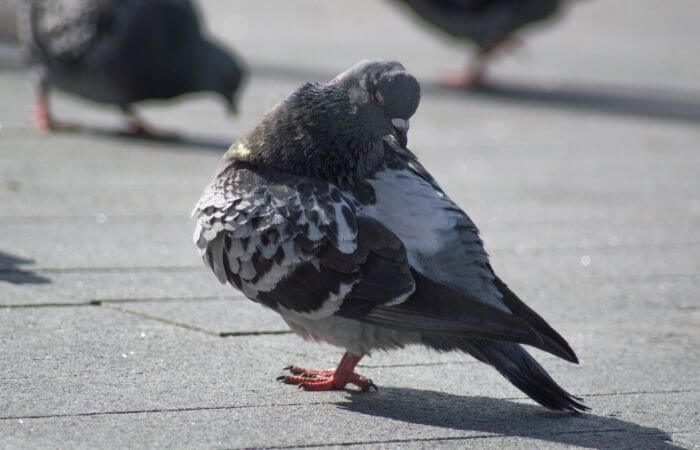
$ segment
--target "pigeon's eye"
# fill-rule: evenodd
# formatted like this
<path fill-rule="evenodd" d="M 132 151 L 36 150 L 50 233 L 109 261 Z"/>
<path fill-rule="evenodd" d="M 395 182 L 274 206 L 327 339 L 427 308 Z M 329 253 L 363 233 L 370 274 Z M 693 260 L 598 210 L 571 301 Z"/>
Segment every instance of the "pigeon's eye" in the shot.
<path fill-rule="evenodd" d="M 374 89 L 372 92 L 372 99 L 376 104 L 381 105 L 383 104 L 382 97 L 378 89 Z"/>

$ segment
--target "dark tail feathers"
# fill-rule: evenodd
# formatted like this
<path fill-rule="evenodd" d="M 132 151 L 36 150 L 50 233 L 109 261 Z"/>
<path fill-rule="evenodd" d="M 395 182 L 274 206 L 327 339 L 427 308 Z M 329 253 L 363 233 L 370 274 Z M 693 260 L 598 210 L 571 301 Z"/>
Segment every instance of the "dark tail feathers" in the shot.
<path fill-rule="evenodd" d="M 477 339 L 468 339 L 448 336 L 424 335 L 423 342 L 430 347 L 442 351 L 458 349 L 467 352 L 480 361 L 492 366 L 515 386 L 541 405 L 552 410 L 565 411 L 587 411 L 588 407 L 581 403 L 582 399 L 571 395 L 556 383 L 539 363 L 523 348 L 518 344 L 506 342 Z"/>

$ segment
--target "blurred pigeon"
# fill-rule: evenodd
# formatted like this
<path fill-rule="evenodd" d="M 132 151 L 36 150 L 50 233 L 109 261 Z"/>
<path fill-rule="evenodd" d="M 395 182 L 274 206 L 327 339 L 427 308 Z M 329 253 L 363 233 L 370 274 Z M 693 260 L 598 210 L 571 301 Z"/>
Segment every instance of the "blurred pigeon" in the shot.
<path fill-rule="evenodd" d="M 168 99 L 191 92 L 210 91 L 222 95 L 228 108 L 235 112 L 236 96 L 244 74 L 241 64 L 228 52 L 203 36 L 194 6 L 189 0 L 25 0 L 20 11 L 20 35 L 30 55 L 40 66 L 36 115 L 37 125 L 41 128 L 54 129 L 62 127 L 51 115 L 48 105 L 48 91 L 51 86 L 97 102 L 118 105 L 128 118 L 131 132 L 148 134 L 153 130 L 136 117 L 132 104 L 145 100 Z"/>
<path fill-rule="evenodd" d="M 327 83 L 306 83 L 267 113 L 256 127 L 232 145 L 225 155 L 217 173 L 192 212 L 197 221 L 193 239 L 204 260 L 222 283 L 230 283 L 252 300 L 274 310 L 303 338 L 326 342 L 347 350 L 336 370 L 322 370 L 288 367 L 292 373 L 279 379 L 309 390 L 343 389 L 349 382 L 366 391 L 375 386 L 371 380 L 354 372 L 357 362 L 372 351 L 401 348 L 409 344 L 422 344 L 438 351 L 461 350 L 492 366 L 525 393 L 544 406 L 557 410 L 585 410 L 585 406 L 554 382 L 520 344 L 528 344 L 575 363 L 578 359 L 566 341 L 507 287 L 493 272 L 475 224 L 444 192 L 406 146 L 409 120 L 419 104 L 420 86 L 400 63 L 375 60 L 361 62 Z"/>
<path fill-rule="evenodd" d="M 399 0 L 424 20 L 451 36 L 470 41 L 477 47 L 477 53 L 468 67 L 445 74 L 441 82 L 448 87 L 462 88 L 477 84 L 483 78 L 488 60 L 496 50 L 515 43 L 514 32 L 519 29 L 534 22 L 552 17 L 561 10 L 562 3 L 566 0 Z"/>

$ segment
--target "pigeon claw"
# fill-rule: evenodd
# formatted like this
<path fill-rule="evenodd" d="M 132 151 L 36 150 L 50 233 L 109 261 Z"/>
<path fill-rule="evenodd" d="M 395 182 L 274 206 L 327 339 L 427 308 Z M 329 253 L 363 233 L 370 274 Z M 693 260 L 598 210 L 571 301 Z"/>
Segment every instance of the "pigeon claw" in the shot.
<path fill-rule="evenodd" d="M 293 375 L 283 375 L 276 379 L 286 384 L 297 385 L 298 388 L 307 391 L 319 391 L 342 390 L 349 384 L 353 384 L 360 388 L 363 392 L 367 392 L 371 389 L 378 391 L 377 386 L 368 378 L 353 372 L 348 373 L 340 372 L 335 370 L 313 369 L 308 369 L 296 367 L 291 367 L 289 370 Z"/>

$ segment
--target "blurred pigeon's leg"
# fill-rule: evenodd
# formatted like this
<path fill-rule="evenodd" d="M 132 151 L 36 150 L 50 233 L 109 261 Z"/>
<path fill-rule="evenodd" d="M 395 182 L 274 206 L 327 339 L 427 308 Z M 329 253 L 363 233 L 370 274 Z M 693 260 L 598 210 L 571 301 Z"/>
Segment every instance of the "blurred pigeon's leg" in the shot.
<path fill-rule="evenodd" d="M 309 369 L 292 366 L 285 368 L 293 374 L 291 375 L 278 377 L 278 380 L 282 381 L 287 384 L 294 384 L 308 391 L 322 391 L 344 389 L 347 384 L 354 384 L 359 387 L 362 391 L 367 391 L 371 388 L 377 389 L 376 385 L 369 379 L 354 372 L 355 367 L 362 357 L 346 352 L 340 362 L 336 369 Z"/>
<path fill-rule="evenodd" d="M 509 36 L 486 47 L 479 49 L 477 53 L 468 64 L 466 67 L 446 72 L 440 77 L 440 84 L 444 87 L 454 89 L 466 89 L 475 87 L 482 83 L 486 77 L 487 68 L 490 61 L 496 56 L 505 52 L 509 52 L 523 45 L 522 41 L 514 36 Z"/>
<path fill-rule="evenodd" d="M 33 117 L 35 125 L 39 130 L 50 131 L 68 131 L 76 129 L 78 127 L 72 124 L 61 122 L 56 120 L 51 113 L 49 103 L 49 85 L 44 74 L 40 74 L 37 84 L 36 91 L 36 102 Z"/>
<path fill-rule="evenodd" d="M 456 69 L 445 72 L 440 77 L 440 84 L 444 87 L 454 89 L 467 89 L 478 85 L 483 79 L 485 75 L 487 63 L 489 56 L 488 52 L 479 52 L 466 67 L 460 69 Z"/>
<path fill-rule="evenodd" d="M 126 134 L 140 137 L 144 137 L 158 139 L 177 139 L 178 137 L 177 133 L 159 129 L 148 124 L 140 117 L 137 114 L 129 104 L 125 106 L 121 106 L 122 111 L 126 115 L 127 119 Z"/>

